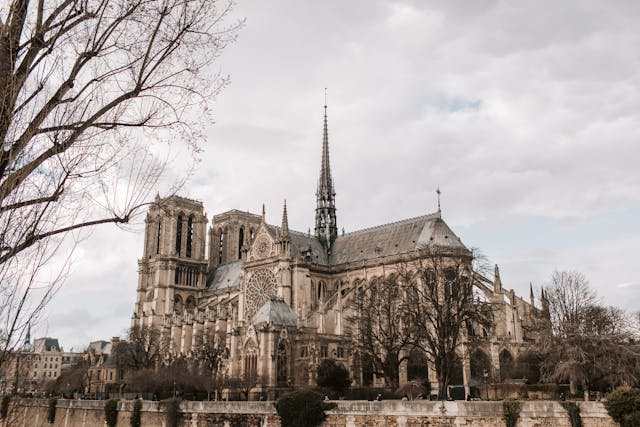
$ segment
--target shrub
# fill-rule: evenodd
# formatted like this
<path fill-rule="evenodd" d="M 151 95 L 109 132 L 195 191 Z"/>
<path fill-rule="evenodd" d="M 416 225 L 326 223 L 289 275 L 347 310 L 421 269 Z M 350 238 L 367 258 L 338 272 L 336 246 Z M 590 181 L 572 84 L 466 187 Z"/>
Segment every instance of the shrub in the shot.
<path fill-rule="evenodd" d="M 339 395 L 344 395 L 345 391 L 349 388 L 351 381 L 348 370 L 341 364 L 337 363 L 332 359 L 324 359 L 319 365 L 317 369 L 317 386 L 329 388 Z"/>
<path fill-rule="evenodd" d="M 10 400 L 10 396 L 5 394 L 2 398 L 0 406 L 0 419 L 4 419 L 7 417 L 9 406 Z"/>
<path fill-rule="evenodd" d="M 105 403 L 104 408 L 105 421 L 108 427 L 115 427 L 117 423 L 118 410 L 117 405 L 118 407 L 118 401 L 114 399 L 110 399 Z"/>
<path fill-rule="evenodd" d="M 141 427 L 141 415 L 142 401 L 138 399 L 136 399 L 134 403 L 133 408 L 132 414 L 130 420 L 130 426 L 133 427 Z"/>
<path fill-rule="evenodd" d="M 323 397 L 318 393 L 306 390 L 292 392 L 284 395 L 275 403 L 275 407 L 280 418 L 282 427 L 315 427 L 321 424 L 326 417 L 325 410 L 335 407 L 335 404 L 327 404 L 323 402 Z"/>
<path fill-rule="evenodd" d="M 181 399 L 177 398 L 173 398 L 166 401 L 166 427 L 177 427 L 179 423 L 181 417 L 180 408 Z"/>
<path fill-rule="evenodd" d="M 604 402 L 604 404 L 610 416 L 623 427 L 640 426 L 637 420 L 640 419 L 640 388 L 621 387 L 608 395 Z"/>
<path fill-rule="evenodd" d="M 505 421 L 507 427 L 515 427 L 519 418 L 520 410 L 521 406 L 520 402 L 514 401 L 504 401 L 503 404 L 504 417 Z"/>
<path fill-rule="evenodd" d="M 57 399 L 53 397 L 49 399 L 48 404 L 47 419 L 48 423 L 53 424 L 55 420 L 57 401 Z"/>
<path fill-rule="evenodd" d="M 631 413 L 624 416 L 621 425 L 621 427 L 640 427 L 640 411 L 636 411 L 636 412 Z"/>
<path fill-rule="evenodd" d="M 561 404 L 568 413 L 571 424 L 572 427 L 583 427 L 582 420 L 580 414 L 580 409 L 578 405 L 574 402 L 561 402 Z"/>

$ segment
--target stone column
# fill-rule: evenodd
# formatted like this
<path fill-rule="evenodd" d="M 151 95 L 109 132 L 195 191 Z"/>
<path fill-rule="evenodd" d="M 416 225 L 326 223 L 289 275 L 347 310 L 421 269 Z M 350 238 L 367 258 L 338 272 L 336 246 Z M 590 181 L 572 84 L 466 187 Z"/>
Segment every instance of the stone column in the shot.
<path fill-rule="evenodd" d="M 469 381 L 471 377 L 470 364 L 470 360 L 468 355 L 465 355 L 463 359 L 462 358 L 463 380 L 464 387 L 465 393 L 465 397 L 469 396 L 470 394 L 470 390 Z"/>

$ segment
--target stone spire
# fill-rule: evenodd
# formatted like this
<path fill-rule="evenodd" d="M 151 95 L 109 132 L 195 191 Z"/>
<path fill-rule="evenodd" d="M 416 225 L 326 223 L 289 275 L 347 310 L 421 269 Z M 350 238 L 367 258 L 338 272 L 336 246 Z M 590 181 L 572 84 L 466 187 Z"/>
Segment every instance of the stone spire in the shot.
<path fill-rule="evenodd" d="M 502 285 L 500 275 L 499 268 L 497 264 L 495 264 L 494 269 L 494 291 L 497 292 L 501 292 L 502 290 Z"/>
<path fill-rule="evenodd" d="M 289 234 L 288 217 L 287 211 L 286 198 L 284 201 L 284 205 L 282 219 L 282 228 L 281 226 L 282 232 L 282 238 L 288 238 Z"/>
<path fill-rule="evenodd" d="M 530 281 L 530 302 L 533 307 L 535 301 L 533 289 L 532 283 Z"/>
<path fill-rule="evenodd" d="M 317 200 L 315 228 L 315 235 L 325 246 L 329 253 L 332 245 L 337 235 L 336 209 L 335 206 L 335 194 L 330 167 L 328 139 L 327 105 L 325 99 L 322 153 L 321 170 L 316 195 Z"/>
<path fill-rule="evenodd" d="M 31 347 L 31 342 L 30 344 L 31 339 L 30 322 L 29 322 L 27 326 L 27 330 L 25 338 L 22 349 L 24 351 L 30 351 Z"/>

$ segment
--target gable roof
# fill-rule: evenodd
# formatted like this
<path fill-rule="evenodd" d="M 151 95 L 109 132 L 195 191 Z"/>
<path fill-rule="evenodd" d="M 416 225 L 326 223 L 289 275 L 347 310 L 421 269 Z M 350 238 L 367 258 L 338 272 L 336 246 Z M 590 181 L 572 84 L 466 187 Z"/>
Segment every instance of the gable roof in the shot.
<path fill-rule="evenodd" d="M 219 265 L 215 269 L 207 278 L 207 290 L 217 290 L 237 286 L 240 282 L 240 276 L 242 269 L 242 260 Z"/>
<path fill-rule="evenodd" d="M 284 326 L 296 326 L 297 320 L 297 316 L 289 306 L 282 298 L 276 297 L 271 297 L 256 313 L 253 318 L 253 324 L 256 324 L 264 322 Z"/>
<path fill-rule="evenodd" d="M 329 263 L 335 265 L 406 253 L 430 246 L 433 247 L 469 251 L 442 219 L 439 213 L 435 213 L 357 231 L 340 236 L 335 241 Z"/>

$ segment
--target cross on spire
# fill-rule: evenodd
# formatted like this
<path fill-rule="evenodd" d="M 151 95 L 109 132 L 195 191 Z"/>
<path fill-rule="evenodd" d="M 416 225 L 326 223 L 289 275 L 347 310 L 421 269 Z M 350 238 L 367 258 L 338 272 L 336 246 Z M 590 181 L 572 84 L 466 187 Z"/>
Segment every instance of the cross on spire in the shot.
<path fill-rule="evenodd" d="M 438 207 L 437 211 L 440 215 L 441 211 L 441 202 L 440 200 L 441 192 L 438 186 L 436 191 L 437 197 L 437 207 Z"/>

